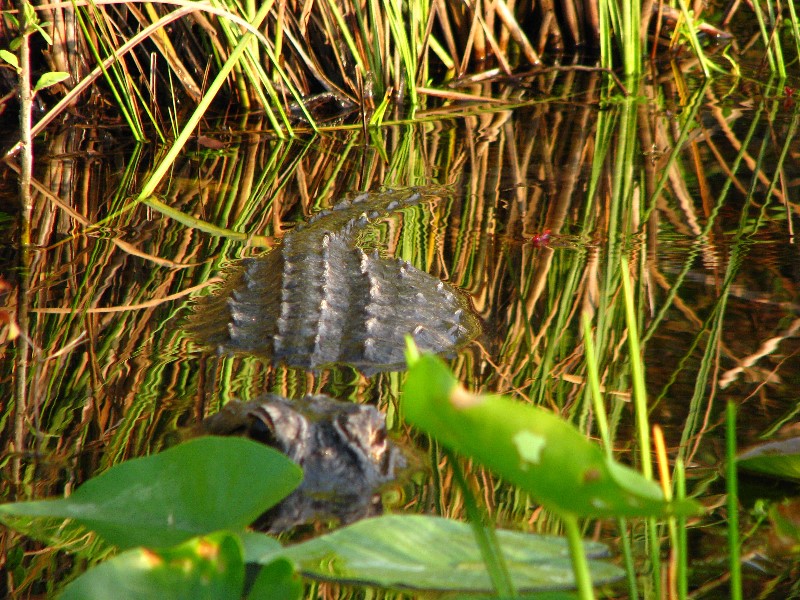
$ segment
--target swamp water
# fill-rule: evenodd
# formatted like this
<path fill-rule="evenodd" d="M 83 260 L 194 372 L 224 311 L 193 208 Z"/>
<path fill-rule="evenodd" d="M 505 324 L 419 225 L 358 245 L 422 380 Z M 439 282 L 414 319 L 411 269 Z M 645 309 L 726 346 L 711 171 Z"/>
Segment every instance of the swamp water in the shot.
<path fill-rule="evenodd" d="M 393 510 L 464 518 L 463 500 L 442 455 L 397 418 L 402 371 L 367 377 L 345 365 L 314 373 L 245 356 L 219 356 L 196 345 L 184 328 L 193 300 L 220 285 L 220 274 L 236 260 L 263 255 L 293 228 L 357 190 L 439 185 L 449 190 L 436 199 L 381 218 L 359 235 L 358 247 L 403 260 L 467 293 L 484 332 L 450 361 L 455 375 L 470 389 L 502 393 L 558 411 L 593 438 L 598 436 L 586 389 L 580 314 L 587 308 L 593 315 L 600 372 L 618 458 L 636 466 L 637 458 L 620 259 L 627 257 L 633 278 L 652 422 L 664 428 L 670 458 L 686 462 L 688 492 L 709 507 L 707 518 L 690 523 L 691 583 L 701 597 L 726 597 L 724 449 L 724 406 L 729 399 L 739 406 L 738 442 L 743 446 L 767 439 L 797 420 L 800 257 L 794 236 L 798 191 L 797 106 L 777 88 L 762 87 L 744 98 L 730 81 L 691 90 L 672 80 L 640 88 L 638 98 L 604 97 L 601 79 L 574 73 L 554 73 L 518 87 L 491 91 L 508 104 L 457 105 L 417 112 L 414 123 L 403 122 L 364 134 L 358 126 L 283 143 L 264 136 L 257 118 L 219 123 L 212 148 L 201 138 L 175 167 L 155 206 L 129 202 L 152 161 L 145 148 L 126 143 L 117 130 L 73 125 L 54 129 L 36 146 L 37 166 L 28 303 L 34 352 L 28 379 L 28 453 L 4 456 L 4 501 L 16 498 L 11 472 L 19 458 L 25 498 L 67 493 L 94 474 L 120 461 L 166 449 L 181 427 L 192 426 L 234 398 L 248 400 L 267 392 L 293 398 L 319 393 L 379 407 L 395 435 L 427 453 L 431 469 L 423 484 L 395 498 Z M 756 500 L 793 495 L 791 484 L 749 479 L 742 473 L 743 496 L 744 569 L 746 597 L 785 597 L 797 592 L 797 567 L 769 544 L 770 526 Z M 558 532 L 557 522 L 518 492 L 479 468 L 466 471 L 499 526 L 536 532 Z M 16 173 L 6 164 L 3 170 L 5 304 L 11 315 L 19 299 L 14 216 Z M 76 567 L 64 552 L 46 551 L 27 556 L 17 590 L 51 590 Z M 4 448 L 14 439 L 15 344 L 7 327 L 2 366 Z M 590 523 L 584 535 L 617 546 L 616 523 Z M 92 551 L 83 538 L 61 540 L 81 557 Z M 638 525 L 634 527 L 634 557 L 644 574 L 647 553 L 636 545 Z M 3 529 L 6 552 L 21 539 Z M 624 583 L 610 594 L 625 597 Z"/>

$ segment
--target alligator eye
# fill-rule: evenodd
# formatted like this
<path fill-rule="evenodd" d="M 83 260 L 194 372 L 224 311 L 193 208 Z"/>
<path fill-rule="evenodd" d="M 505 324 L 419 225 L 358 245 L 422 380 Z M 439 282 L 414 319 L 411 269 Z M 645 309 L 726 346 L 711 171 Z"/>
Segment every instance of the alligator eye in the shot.
<path fill-rule="evenodd" d="M 385 428 L 380 428 L 373 431 L 371 443 L 373 446 L 378 445 L 385 445 L 387 437 L 387 433 Z"/>
<path fill-rule="evenodd" d="M 248 436 L 255 441 L 274 447 L 280 447 L 275 434 L 275 424 L 269 412 L 262 407 L 259 407 L 250 412 L 251 421 L 248 430 Z"/>

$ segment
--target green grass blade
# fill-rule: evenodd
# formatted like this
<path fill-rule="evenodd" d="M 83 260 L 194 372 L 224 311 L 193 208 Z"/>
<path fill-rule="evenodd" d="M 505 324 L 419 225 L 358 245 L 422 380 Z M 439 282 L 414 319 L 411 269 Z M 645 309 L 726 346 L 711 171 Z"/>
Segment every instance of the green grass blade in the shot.
<path fill-rule="evenodd" d="M 136 200 L 141 201 L 152 196 L 164 177 L 170 169 L 203 116 L 224 84 L 228 75 L 233 69 L 249 46 L 252 34 L 248 33 L 240 41 L 206 91 L 202 99 L 174 143 L 143 186 Z M 267 14 L 267 6 L 262 6 L 252 23 L 256 27 L 263 21 Z"/>
<path fill-rule="evenodd" d="M 679 600 L 686 600 L 688 596 L 688 533 L 686 519 L 685 517 L 677 517 L 677 523 L 678 539 L 677 554 L 676 577 L 678 596 Z M 686 500 L 686 489 L 685 468 L 682 460 L 679 457 L 676 461 L 674 471 L 674 477 L 676 492 L 676 500 L 679 502 Z"/>
<path fill-rule="evenodd" d="M 502 598 L 513 598 L 517 596 L 506 562 L 496 536 L 494 527 L 487 525 L 474 496 L 464 476 L 457 459 L 449 450 L 444 450 L 453 471 L 455 480 L 463 495 L 465 508 L 477 543 L 496 593 Z"/>
<path fill-rule="evenodd" d="M 590 394 L 599 432 L 605 449 L 609 457 L 611 457 L 613 448 L 610 436 L 607 416 L 600 387 L 597 359 L 592 335 L 590 315 L 586 312 L 582 312 L 582 322 L 584 339 L 586 366 Z"/>
<path fill-rule="evenodd" d="M 686 5 L 685 0 L 678 0 L 679 4 L 685 23 L 686 32 L 693 50 L 701 66 L 704 76 L 708 79 L 711 75 L 711 68 L 697 36 L 697 32 L 694 24 L 694 20 Z"/>
<path fill-rule="evenodd" d="M 728 545 L 731 600 L 742 600 L 742 580 L 740 554 L 739 524 L 738 480 L 736 454 L 737 447 L 736 440 L 736 406 L 734 402 L 728 401 L 726 407 L 726 477 L 728 524 Z"/>

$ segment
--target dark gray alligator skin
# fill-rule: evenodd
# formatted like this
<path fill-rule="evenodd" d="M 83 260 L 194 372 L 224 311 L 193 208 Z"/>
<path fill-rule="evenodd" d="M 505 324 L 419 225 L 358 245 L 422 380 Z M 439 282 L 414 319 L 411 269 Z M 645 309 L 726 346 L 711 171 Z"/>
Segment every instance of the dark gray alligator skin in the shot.
<path fill-rule="evenodd" d="M 196 338 L 224 352 L 257 355 L 291 366 L 316 369 L 339 363 L 351 364 L 366 374 L 404 368 L 404 336 L 411 334 L 420 350 L 438 353 L 450 351 L 477 335 L 479 326 L 466 298 L 457 290 L 401 260 L 366 253 L 355 245 L 357 235 L 372 219 L 421 202 L 427 192 L 424 188 L 362 194 L 314 217 L 285 236 L 281 247 L 260 258 L 246 260 L 231 272 L 221 290 L 199 303 L 189 325 Z"/>
<path fill-rule="evenodd" d="M 409 467 L 409 456 L 388 438 L 383 415 L 375 407 L 337 401 L 323 395 L 307 396 L 299 400 L 288 400 L 279 396 L 269 394 L 250 402 L 231 401 L 218 413 L 203 421 L 203 432 L 216 435 L 243 435 L 272 446 L 284 453 L 303 469 L 304 478 L 299 488 L 256 522 L 255 527 L 273 533 L 285 531 L 319 520 L 334 518 L 342 525 L 382 512 L 380 488 L 395 479 Z"/>

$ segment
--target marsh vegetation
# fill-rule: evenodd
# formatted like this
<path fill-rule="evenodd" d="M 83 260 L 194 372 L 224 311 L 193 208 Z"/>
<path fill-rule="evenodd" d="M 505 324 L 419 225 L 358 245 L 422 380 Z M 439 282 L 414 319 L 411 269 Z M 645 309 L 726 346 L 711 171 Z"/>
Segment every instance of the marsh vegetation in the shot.
<path fill-rule="evenodd" d="M 373 221 L 357 238 L 358 247 L 402 260 L 466 292 L 485 332 L 450 359 L 447 370 L 472 394 L 498 394 L 556 415 L 619 462 L 704 506 L 702 513 L 622 520 L 592 514 L 575 521 L 583 538 L 609 545 L 625 579 L 596 591 L 611 597 L 783 597 L 797 593 L 795 489 L 781 468 L 777 482 L 736 473 L 735 448 L 788 436 L 797 413 L 799 271 L 794 229 L 798 206 L 795 14 L 791 6 L 765 5 L 696 15 L 679 5 L 669 48 L 650 7 L 601 3 L 596 26 L 578 3 L 531 9 L 502 2 L 485 5 L 314 2 L 233 6 L 103 3 L 44 9 L 34 13 L 2 12 L 6 43 L 19 69 L 8 68 L 30 92 L 41 74 L 61 72 L 37 92 L 41 108 L 20 93 L 22 121 L 36 124 L 7 136 L 23 141 L 3 162 L 3 358 L 3 498 L 6 502 L 72 496 L 82 484 L 138 457 L 164 455 L 184 429 L 235 399 L 251 400 L 267 392 L 291 398 L 318 393 L 378 407 L 396 436 L 424 452 L 429 474 L 417 485 L 391 492 L 391 512 L 434 515 L 533 533 L 564 533 L 564 514 L 536 489 L 524 491 L 503 467 L 451 454 L 448 439 L 404 419 L 405 372 L 365 375 L 345 364 L 314 373 L 253 357 L 218 355 L 198 345 L 184 327 L 196 297 L 210 294 L 232 263 L 269 252 L 292 230 L 354 191 L 436 186 L 435 198 Z M 126 548 L 162 545 L 131 527 L 112 542 L 89 523 L 3 515 L 2 546 L 6 592 L 15 597 L 48 595 Z M 259 551 L 267 568 L 259 586 L 284 585 L 286 597 L 359 597 L 362 588 L 299 581 L 293 571 L 299 554 L 280 560 L 273 542 L 234 535 L 259 510 L 228 501 L 232 517 L 212 523 L 231 532 L 193 539 L 160 555 L 167 562 L 195 559 L 211 546 L 230 564 Z M 725 46 L 711 47 L 705 23 L 736 35 Z M 128 40 L 132 50 L 91 77 L 93 66 L 122 50 Z M 482 555 L 502 590 L 502 565 L 491 566 L 490 539 Z M 322 541 L 297 552 L 327 552 Z M 789 444 L 781 451 L 788 466 L 795 454 Z M 293 471 L 277 476 L 289 491 Z M 312 538 L 336 524 L 320 523 Z M 9 100 L 4 115 L 17 115 Z"/>

